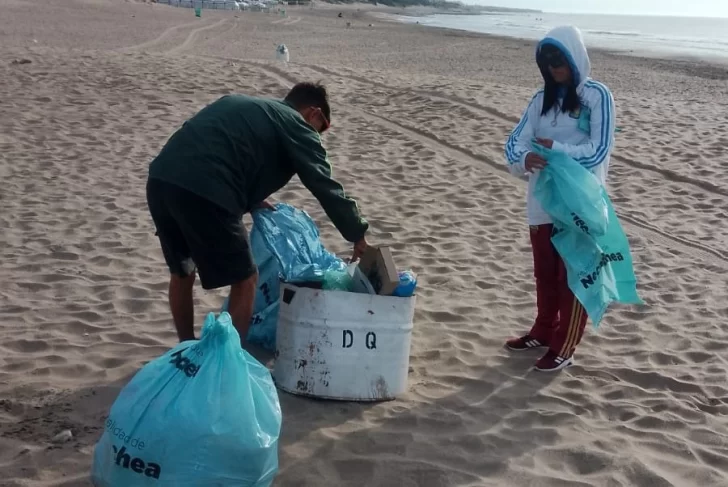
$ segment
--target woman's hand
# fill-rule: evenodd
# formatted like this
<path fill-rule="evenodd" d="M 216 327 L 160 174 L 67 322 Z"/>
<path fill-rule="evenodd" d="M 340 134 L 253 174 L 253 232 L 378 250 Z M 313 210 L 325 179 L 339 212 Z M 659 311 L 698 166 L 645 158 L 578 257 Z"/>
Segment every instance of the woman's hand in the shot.
<path fill-rule="evenodd" d="M 548 149 L 552 149 L 553 145 L 553 140 L 550 139 L 536 138 L 536 143 Z"/>
<path fill-rule="evenodd" d="M 525 161 L 525 168 L 527 172 L 533 173 L 533 172 L 544 168 L 547 164 L 546 160 L 536 153 L 531 152 L 526 155 Z"/>

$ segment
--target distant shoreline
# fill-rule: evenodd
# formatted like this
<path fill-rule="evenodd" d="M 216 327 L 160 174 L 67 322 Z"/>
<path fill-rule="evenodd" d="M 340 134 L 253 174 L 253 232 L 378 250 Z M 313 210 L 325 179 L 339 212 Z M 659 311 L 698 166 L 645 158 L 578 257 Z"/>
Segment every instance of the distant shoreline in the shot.
<path fill-rule="evenodd" d="M 413 3 L 408 3 L 403 0 L 386 0 L 384 1 L 378 1 L 376 5 L 372 2 L 365 3 L 362 5 L 374 7 L 400 8 L 417 9 L 422 8 L 435 10 L 438 14 L 453 15 L 476 15 L 506 13 L 543 13 L 543 10 L 533 9 L 527 9 L 466 4 L 454 1 L 444 0 L 439 5 L 430 3 L 426 0 L 409 0 Z M 331 5 L 352 5 L 358 2 L 345 2 L 329 0 L 320 0 L 324 3 Z"/>
<path fill-rule="evenodd" d="M 635 59 L 642 59 L 652 61 L 667 61 L 680 66 L 683 70 L 692 72 L 692 68 L 699 67 L 699 72 L 694 75 L 710 79 L 728 79 L 728 57 L 692 55 L 645 49 L 621 49 L 602 47 L 593 47 L 588 50 L 595 52 L 599 52 L 613 56 L 623 56 Z M 509 12 L 488 12 L 477 14 L 465 14 L 449 11 L 428 9 L 427 11 L 415 11 L 396 13 L 390 13 L 370 11 L 369 13 L 381 20 L 408 25 L 416 25 L 430 29 L 442 29 L 446 31 L 453 31 L 498 39 L 533 43 L 535 48 L 536 40 L 524 37 L 495 34 L 462 28 L 436 26 L 403 21 L 401 17 L 420 18 L 435 15 L 495 15 Z M 519 10 L 523 13 L 544 13 L 540 11 L 535 12 Z"/>
<path fill-rule="evenodd" d="M 728 80 L 728 58 L 719 57 L 673 54 L 660 51 L 638 50 L 623 50 L 600 47 L 591 47 L 589 51 L 603 54 L 615 58 L 628 58 L 633 61 L 643 60 L 657 69 L 673 72 L 678 72 L 707 79 L 720 80 Z M 407 17 L 416 18 L 434 15 L 455 14 L 437 9 L 411 7 L 412 11 L 386 12 L 371 10 L 365 13 L 376 19 L 401 25 L 407 25 L 439 30 L 446 32 L 456 32 L 472 36 L 515 42 L 532 44 L 535 48 L 537 41 L 528 38 L 487 33 L 473 30 L 449 27 L 434 26 L 401 21 L 399 17 Z"/>

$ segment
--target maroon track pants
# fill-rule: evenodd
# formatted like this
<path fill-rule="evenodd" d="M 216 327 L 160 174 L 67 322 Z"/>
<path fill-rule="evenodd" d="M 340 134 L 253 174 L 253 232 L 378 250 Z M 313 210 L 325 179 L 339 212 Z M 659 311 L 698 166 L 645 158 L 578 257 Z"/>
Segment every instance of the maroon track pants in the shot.
<path fill-rule="evenodd" d="M 530 226 L 530 236 L 534 260 L 534 273 L 537 289 L 537 317 L 529 335 L 549 347 L 551 351 L 564 358 L 570 358 L 582 338 L 588 317 L 583 307 L 568 287 L 566 271 L 563 261 L 551 242 L 553 224 Z"/>

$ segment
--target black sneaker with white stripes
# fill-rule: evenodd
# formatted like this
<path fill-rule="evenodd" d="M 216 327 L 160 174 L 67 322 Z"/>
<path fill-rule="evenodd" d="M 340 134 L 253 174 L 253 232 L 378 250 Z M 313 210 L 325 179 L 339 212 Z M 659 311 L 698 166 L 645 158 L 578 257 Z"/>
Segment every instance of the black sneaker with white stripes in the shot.
<path fill-rule="evenodd" d="M 515 338 L 511 339 L 506 342 L 506 348 L 513 351 L 524 351 L 541 348 L 547 346 L 536 339 L 527 334 L 519 338 Z"/>
<path fill-rule="evenodd" d="M 573 357 L 562 357 L 550 350 L 541 358 L 537 361 L 534 368 L 538 371 L 543 372 L 553 372 L 558 371 L 570 366 L 574 363 Z"/>

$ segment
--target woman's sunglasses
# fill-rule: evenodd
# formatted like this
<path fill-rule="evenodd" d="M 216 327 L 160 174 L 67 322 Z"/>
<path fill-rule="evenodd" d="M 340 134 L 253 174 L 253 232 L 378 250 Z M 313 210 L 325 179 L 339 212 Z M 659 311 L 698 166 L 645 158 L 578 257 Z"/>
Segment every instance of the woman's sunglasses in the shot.
<path fill-rule="evenodd" d="M 566 65 L 567 63 L 566 57 L 564 55 L 560 50 L 554 47 L 548 46 L 540 50 L 539 56 L 544 64 L 550 67 L 555 68 L 560 68 Z"/>

